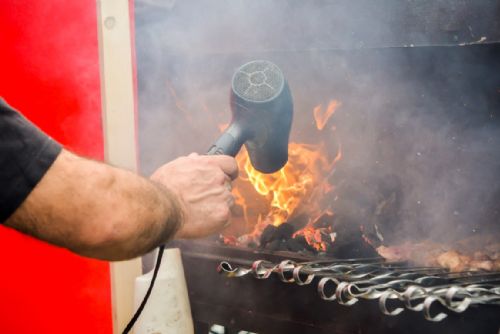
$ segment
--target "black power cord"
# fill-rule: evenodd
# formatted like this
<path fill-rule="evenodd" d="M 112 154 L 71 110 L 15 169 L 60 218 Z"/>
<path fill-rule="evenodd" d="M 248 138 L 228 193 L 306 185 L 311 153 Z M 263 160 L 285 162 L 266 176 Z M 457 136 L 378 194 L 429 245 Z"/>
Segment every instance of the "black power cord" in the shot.
<path fill-rule="evenodd" d="M 149 298 L 155 283 L 160 266 L 165 247 L 163 244 L 159 248 L 156 262 L 151 281 L 147 291 L 140 305 L 131 319 L 121 334 L 128 334 L 131 330 L 135 324 L 143 310 Z M 221 154 L 223 152 L 212 153 L 209 151 L 206 155 Z"/>
<path fill-rule="evenodd" d="M 238 153 L 243 143 L 239 143 L 231 134 L 224 133 L 208 151 L 206 154 L 209 155 L 216 155 L 227 154 L 233 157 Z M 131 319 L 121 334 L 128 334 L 138 319 L 144 308 L 148 300 L 155 283 L 161 262 L 162 257 L 165 247 L 163 244 L 159 249 L 155 266 L 152 279 L 149 287 L 140 305 Z"/>
<path fill-rule="evenodd" d="M 160 266 L 165 247 L 163 244 L 159 248 L 156 262 L 151 281 L 147 291 L 140 305 L 131 319 L 121 334 L 128 334 L 131 330 L 135 324 L 143 310 L 150 296 L 155 283 Z"/>

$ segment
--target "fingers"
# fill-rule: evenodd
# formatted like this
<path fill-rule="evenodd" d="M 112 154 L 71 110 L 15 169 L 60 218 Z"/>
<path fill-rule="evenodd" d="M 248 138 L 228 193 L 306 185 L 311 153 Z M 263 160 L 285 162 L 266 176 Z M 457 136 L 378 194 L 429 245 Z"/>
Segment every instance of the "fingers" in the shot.
<path fill-rule="evenodd" d="M 166 164 L 153 173 L 152 179 L 164 185 L 175 193 L 179 194 L 185 211 L 185 221 L 178 235 L 184 238 L 190 238 L 203 237 L 221 230 L 230 223 L 232 209 L 235 204 L 235 199 L 232 193 L 231 181 L 238 176 L 238 167 L 235 159 L 229 156 L 210 156 L 193 153 L 185 157 L 181 157 Z"/>
<path fill-rule="evenodd" d="M 229 195 L 226 200 L 229 208 L 230 209 L 234 206 L 235 202 L 235 198 L 234 197 L 230 192 Z"/>
<path fill-rule="evenodd" d="M 236 160 L 232 157 L 224 155 L 214 155 L 210 156 L 204 156 L 205 159 L 207 159 L 221 168 L 224 173 L 229 176 L 231 180 L 234 180 L 238 175 L 238 166 Z"/>
<path fill-rule="evenodd" d="M 236 179 L 238 175 L 238 166 L 235 158 L 227 155 L 199 155 L 196 153 L 192 153 L 188 155 L 188 158 L 202 159 L 216 165 L 232 180 Z"/>
<path fill-rule="evenodd" d="M 221 219 L 222 217 L 221 222 L 223 223 L 222 228 L 224 228 L 228 227 L 231 223 L 231 209 L 234 205 L 235 203 L 235 199 L 233 195 L 229 193 L 225 197 L 225 202 L 224 209 L 221 209 L 221 214 L 222 212 Z"/>
<path fill-rule="evenodd" d="M 222 228 L 224 229 L 230 226 L 232 222 L 231 217 L 230 217 L 223 226 Z"/>
<path fill-rule="evenodd" d="M 230 177 L 229 178 L 226 174 L 225 176 L 224 183 L 223 183 L 225 188 L 230 192 L 232 191 L 232 185 Z"/>
<path fill-rule="evenodd" d="M 216 207 L 218 208 L 219 212 L 223 214 L 221 218 L 224 222 L 230 219 L 231 215 L 231 209 L 235 204 L 235 199 L 233 195 L 229 192 L 225 191 L 219 199 L 220 201 L 218 205 Z"/>

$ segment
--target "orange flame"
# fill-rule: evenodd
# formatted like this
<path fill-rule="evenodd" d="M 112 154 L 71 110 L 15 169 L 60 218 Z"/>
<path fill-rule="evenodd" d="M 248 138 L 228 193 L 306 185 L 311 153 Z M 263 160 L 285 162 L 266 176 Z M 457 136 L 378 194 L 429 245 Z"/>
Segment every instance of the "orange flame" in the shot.
<path fill-rule="evenodd" d="M 287 220 L 294 212 L 300 204 L 310 196 L 314 187 L 318 185 L 324 171 L 329 169 L 330 165 L 325 153 L 322 145 L 314 145 L 290 143 L 289 148 L 289 159 L 287 164 L 278 172 L 271 174 L 263 174 L 255 170 L 251 164 L 247 154 L 242 154 L 239 160 L 240 168 L 245 171 L 246 178 L 253 186 L 257 193 L 270 199 L 271 212 L 269 214 L 273 225 L 278 226 Z"/>
<path fill-rule="evenodd" d="M 331 227 L 323 228 L 315 228 L 311 225 L 309 225 L 294 233 L 293 237 L 299 236 L 304 236 L 308 244 L 314 248 L 318 251 L 326 251 L 328 243 L 324 238 L 329 238 L 331 243 L 334 241 L 336 234 L 331 232 Z"/>
<path fill-rule="evenodd" d="M 183 113 L 188 121 L 188 122 L 192 123 L 192 118 L 191 114 L 188 110 L 184 105 L 182 101 L 179 97 L 172 83 L 168 80 L 166 80 L 166 85 L 171 97 L 172 97 L 177 108 L 177 109 Z"/>
<path fill-rule="evenodd" d="M 316 126 L 318 130 L 322 130 L 323 129 L 330 118 L 341 105 L 340 101 L 335 100 L 331 100 L 328 105 L 325 112 L 323 113 L 321 104 L 317 106 L 313 109 L 313 115 L 315 120 Z"/>
<path fill-rule="evenodd" d="M 220 123 L 219 125 L 218 123 L 218 128 L 221 133 L 225 131 L 229 126 L 229 123 Z"/>
<path fill-rule="evenodd" d="M 239 244 L 257 243 L 264 228 L 270 224 L 278 226 L 300 215 L 307 217 L 304 227 L 294 233 L 293 237 L 303 236 L 309 245 L 320 251 L 326 251 L 329 242 L 333 242 L 335 235 L 330 227 L 315 228 L 314 223 L 321 215 L 334 215 L 329 205 L 336 200 L 335 194 L 330 195 L 332 201 L 322 201 L 326 195 L 334 191 L 335 187 L 330 182 L 330 178 L 335 170 L 335 166 L 342 158 L 342 151 L 340 145 L 335 157 L 331 160 L 323 143 L 315 145 L 290 142 L 289 147 L 288 163 L 279 171 L 272 174 L 262 174 L 254 169 L 245 149 L 236 157 L 240 171 L 239 186 L 234 189 L 235 202 L 243 209 L 241 214 L 247 225 L 247 233 L 236 239 Z M 313 112 L 318 130 L 322 130 L 340 104 L 337 100 L 331 100 L 325 113 L 321 112 L 321 106 L 316 107 Z M 256 215 L 255 207 L 256 196 L 260 196 L 265 205 Z M 227 242 L 232 242 L 229 237 Z"/>

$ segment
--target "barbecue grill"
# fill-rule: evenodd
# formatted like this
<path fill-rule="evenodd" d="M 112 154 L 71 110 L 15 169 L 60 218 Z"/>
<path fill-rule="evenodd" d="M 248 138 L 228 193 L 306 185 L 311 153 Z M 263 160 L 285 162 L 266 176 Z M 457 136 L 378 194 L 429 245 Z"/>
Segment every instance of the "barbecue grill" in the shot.
<path fill-rule="evenodd" d="M 402 263 L 388 263 L 379 258 L 367 259 L 345 259 L 341 260 L 304 258 L 294 253 L 253 251 L 232 247 L 218 247 L 209 242 L 199 242 L 186 245 L 178 244 L 183 249 L 183 257 L 197 334 L 207 332 L 210 324 L 224 324 L 232 333 L 242 329 L 260 333 L 419 333 L 426 331 L 432 333 L 495 333 L 498 329 L 498 306 L 499 290 L 498 273 L 451 273 L 441 268 L 418 268 Z"/>
<path fill-rule="evenodd" d="M 422 254 L 396 261 L 379 257 L 376 248 L 430 239 L 432 245 L 486 235 L 500 241 L 500 181 L 500 43 L 500 3 L 496 1 L 399 1 L 395 0 L 367 1 L 155 1 L 136 1 L 136 35 L 139 99 L 139 135 L 141 166 L 146 175 L 166 160 L 191 152 L 202 152 L 220 134 L 230 113 L 228 84 L 235 69 L 252 59 L 268 59 L 284 70 L 294 99 L 294 120 L 291 133 L 291 153 L 297 143 L 321 148 L 319 156 L 331 157 L 317 166 L 328 169 L 311 187 L 315 194 L 287 220 L 261 230 L 257 237 L 248 231 L 247 215 L 257 220 L 267 205 L 255 190 L 234 212 L 235 224 L 221 236 L 199 241 L 175 241 L 167 247 L 181 247 L 196 333 L 206 333 L 212 324 L 224 325 L 229 331 L 246 330 L 263 333 L 497 333 L 500 327 L 500 272 L 470 268 L 450 271 L 434 262 L 425 265 L 416 261 Z M 310 234 L 299 232 L 307 226 L 319 232 L 319 239 L 312 243 Z M 235 190 L 247 191 L 248 184 L 236 183 Z M 321 211 L 320 218 L 310 221 L 315 212 Z"/>

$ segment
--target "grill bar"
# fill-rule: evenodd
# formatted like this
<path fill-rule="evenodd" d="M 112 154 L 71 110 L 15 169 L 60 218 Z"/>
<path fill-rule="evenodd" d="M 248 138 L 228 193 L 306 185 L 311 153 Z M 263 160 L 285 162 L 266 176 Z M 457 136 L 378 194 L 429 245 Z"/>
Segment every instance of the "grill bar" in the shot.
<path fill-rule="evenodd" d="M 379 258 L 374 259 L 296 262 L 288 259 L 277 263 L 264 260 L 247 261 L 241 266 L 234 266 L 229 262 L 223 260 L 218 267 L 218 272 L 229 278 L 235 278 L 250 275 L 258 279 L 267 279 L 274 273 L 283 283 L 294 283 L 300 286 L 311 284 L 318 277 L 317 290 L 322 300 L 335 301 L 342 305 L 349 306 L 356 304 L 359 300 L 377 300 L 382 313 L 392 316 L 398 315 L 406 309 L 423 313 L 425 319 L 435 322 L 441 321 L 447 317 L 449 312 L 462 313 L 472 305 L 493 305 L 500 306 L 500 272 L 480 272 L 476 271 L 452 272 L 442 268 L 428 267 L 412 267 L 404 262 L 387 262 Z"/>

